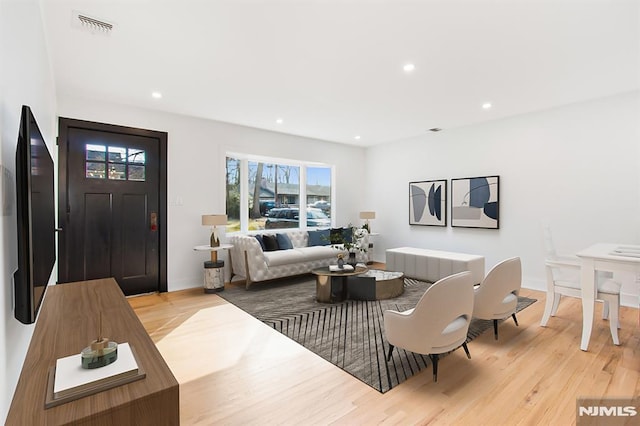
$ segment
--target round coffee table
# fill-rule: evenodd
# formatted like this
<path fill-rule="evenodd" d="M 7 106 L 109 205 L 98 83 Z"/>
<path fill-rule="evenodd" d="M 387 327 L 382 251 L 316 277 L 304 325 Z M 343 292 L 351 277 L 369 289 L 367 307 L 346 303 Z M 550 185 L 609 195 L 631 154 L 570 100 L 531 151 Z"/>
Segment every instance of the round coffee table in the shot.
<path fill-rule="evenodd" d="M 311 271 L 316 277 L 316 297 L 318 302 L 329 303 L 341 302 L 347 298 L 347 277 L 362 274 L 369 269 L 364 266 L 356 266 L 354 270 L 350 271 L 330 271 L 328 267 L 317 268 Z"/>
<path fill-rule="evenodd" d="M 350 279 L 348 285 L 348 296 L 350 299 L 365 300 L 380 300 L 398 297 L 404 292 L 404 274 L 400 272 L 387 271 L 374 269 L 370 269 L 364 273 Z"/>

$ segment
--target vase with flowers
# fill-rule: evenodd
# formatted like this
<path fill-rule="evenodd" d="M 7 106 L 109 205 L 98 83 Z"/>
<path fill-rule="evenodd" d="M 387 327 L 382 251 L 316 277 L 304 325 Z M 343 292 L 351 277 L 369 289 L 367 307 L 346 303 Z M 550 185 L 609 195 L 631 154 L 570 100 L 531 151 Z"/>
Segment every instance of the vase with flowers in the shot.
<path fill-rule="evenodd" d="M 345 251 L 348 253 L 348 258 L 347 263 L 355 268 L 357 262 L 356 257 L 356 252 L 366 252 L 367 250 L 366 244 L 361 243 L 367 231 L 360 228 L 356 228 L 350 225 L 344 228 L 339 232 L 333 233 L 331 236 L 331 243 L 332 247 L 338 250 Z"/>

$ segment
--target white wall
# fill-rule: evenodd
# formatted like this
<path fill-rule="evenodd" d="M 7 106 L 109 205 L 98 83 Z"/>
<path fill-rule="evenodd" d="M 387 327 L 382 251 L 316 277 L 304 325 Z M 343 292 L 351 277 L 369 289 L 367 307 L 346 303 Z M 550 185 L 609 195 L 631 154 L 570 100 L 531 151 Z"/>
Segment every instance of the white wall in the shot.
<path fill-rule="evenodd" d="M 413 246 L 481 254 L 485 256 L 487 270 L 502 259 L 512 256 L 521 256 L 523 264 L 524 285 L 533 288 L 544 289 L 542 226 L 550 223 L 558 252 L 573 253 L 595 242 L 640 243 L 640 92 L 634 92 L 462 128 L 450 129 L 399 142 L 372 147 L 366 153 L 368 199 L 375 200 L 376 219 L 371 226 L 381 234 L 376 241 L 376 259 L 384 261 L 384 249 L 400 246 Z M 408 183 L 414 181 L 471 177 L 486 175 L 500 175 L 500 230 L 408 226 Z M 634 277 L 623 276 L 624 303 L 638 305 L 638 291 Z M 450 204 L 447 218 L 450 225 Z"/>
<path fill-rule="evenodd" d="M 34 327 L 22 325 L 14 318 L 13 305 L 13 273 L 17 267 L 16 215 L 15 200 L 15 152 L 20 118 L 21 106 L 25 104 L 31 107 L 51 153 L 57 163 L 55 144 L 55 92 L 46 45 L 38 0 L 0 0 L 0 174 L 3 205 L 0 223 L 0 276 L 3 282 L 0 294 L 0 317 L 3 324 L 0 328 L 0 419 L 5 419 Z"/>
<path fill-rule="evenodd" d="M 336 186 L 338 190 L 334 202 L 338 209 L 336 224 L 358 223 L 358 212 L 362 210 L 364 163 L 364 149 L 196 118 L 147 110 L 60 96 L 58 102 L 60 116 L 168 132 L 168 283 L 169 291 L 202 286 L 202 264 L 209 256 L 208 252 L 193 252 L 193 246 L 207 244 L 211 229 L 201 226 L 201 214 L 225 212 L 224 186 L 225 180 L 225 153 L 229 151 L 297 160 L 316 161 L 336 165 Z"/>

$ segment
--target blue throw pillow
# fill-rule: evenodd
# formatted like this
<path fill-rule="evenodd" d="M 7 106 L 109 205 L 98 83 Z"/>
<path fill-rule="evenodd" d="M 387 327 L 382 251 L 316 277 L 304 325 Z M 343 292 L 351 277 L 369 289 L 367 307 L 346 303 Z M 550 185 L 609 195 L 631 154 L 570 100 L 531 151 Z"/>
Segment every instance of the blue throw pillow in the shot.
<path fill-rule="evenodd" d="M 258 241 L 260 245 L 262 250 L 265 251 L 266 249 L 265 244 L 263 240 L 262 235 L 258 234 L 259 235 L 255 235 L 256 240 Z"/>
<path fill-rule="evenodd" d="M 308 246 L 321 246 L 330 245 L 330 232 L 329 228 L 324 230 L 316 230 L 308 231 Z"/>
<path fill-rule="evenodd" d="M 288 235 L 283 233 L 278 233 L 277 236 L 277 242 L 280 250 L 293 249 L 293 246 L 291 241 Z"/>
<path fill-rule="evenodd" d="M 340 244 L 344 243 L 344 241 L 343 228 L 341 227 L 339 228 L 334 228 L 330 229 L 330 243 L 333 244 Z"/>
<path fill-rule="evenodd" d="M 353 228 L 349 227 L 345 227 L 342 231 L 343 235 L 342 236 L 344 242 L 347 243 L 352 243 L 353 241 Z"/>

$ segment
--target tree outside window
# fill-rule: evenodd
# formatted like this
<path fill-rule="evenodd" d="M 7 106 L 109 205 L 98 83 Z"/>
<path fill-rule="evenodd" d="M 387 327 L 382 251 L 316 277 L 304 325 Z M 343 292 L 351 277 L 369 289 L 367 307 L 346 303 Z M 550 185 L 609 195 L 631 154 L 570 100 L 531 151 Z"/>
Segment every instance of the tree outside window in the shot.
<path fill-rule="evenodd" d="M 330 223 L 331 211 L 331 179 L 332 169 L 328 166 L 309 166 L 268 161 L 260 161 L 229 156 L 226 160 L 226 204 L 228 221 L 227 232 L 285 228 L 311 227 L 324 225 Z M 299 212 L 301 208 L 301 200 L 305 200 L 302 209 L 306 210 L 307 219 L 299 223 Z M 305 168 L 307 178 L 305 185 L 301 184 L 301 168 Z M 246 191 L 246 205 L 241 206 L 241 192 Z M 247 177 L 242 176 L 242 161 L 246 162 Z M 247 229 L 241 229 L 242 217 L 246 218 Z"/>

